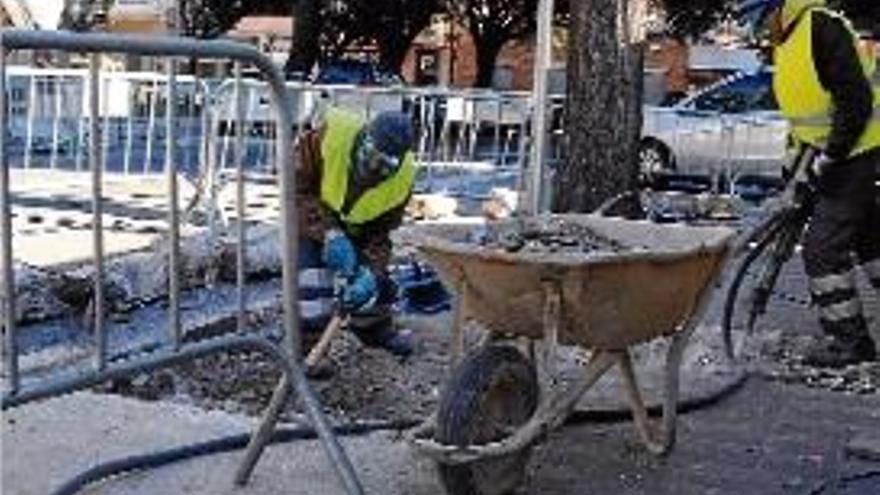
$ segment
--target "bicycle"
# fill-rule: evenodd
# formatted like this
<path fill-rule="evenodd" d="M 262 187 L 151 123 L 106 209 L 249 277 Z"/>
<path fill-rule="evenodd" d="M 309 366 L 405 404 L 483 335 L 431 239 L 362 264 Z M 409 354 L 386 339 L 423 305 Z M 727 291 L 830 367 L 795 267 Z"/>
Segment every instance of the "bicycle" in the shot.
<path fill-rule="evenodd" d="M 743 347 L 751 338 L 759 317 L 764 315 L 784 264 L 792 257 L 811 216 L 815 202 L 815 176 L 811 167 L 818 156 L 817 150 L 809 146 L 801 146 L 795 156 L 791 166 L 783 173 L 785 182 L 780 199 L 780 207 L 769 218 L 759 225 L 742 242 L 739 249 L 748 251 L 737 267 L 724 301 L 722 321 L 722 333 L 725 351 L 728 358 L 735 361 Z M 747 276 L 753 272 L 753 265 L 759 262 L 755 283 L 745 295 L 746 301 L 740 301 L 740 293 Z M 743 329 L 739 345 L 735 345 L 734 333 Z M 745 307 L 749 307 L 744 322 L 739 320 Z"/>

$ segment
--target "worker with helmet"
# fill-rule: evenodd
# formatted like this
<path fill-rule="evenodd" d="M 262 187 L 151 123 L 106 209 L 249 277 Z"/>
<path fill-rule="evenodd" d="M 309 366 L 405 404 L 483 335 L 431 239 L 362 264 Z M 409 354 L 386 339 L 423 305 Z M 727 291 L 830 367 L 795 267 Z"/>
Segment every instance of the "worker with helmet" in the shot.
<path fill-rule="evenodd" d="M 812 217 L 804 237 L 803 256 L 811 293 L 825 337 L 810 348 L 804 357 L 804 364 L 823 367 L 839 367 L 876 359 L 876 347 L 870 333 L 856 285 L 856 265 L 861 265 L 875 289 L 880 290 L 880 205 L 875 186 L 880 160 L 880 71 L 877 67 L 877 54 L 865 48 L 846 17 L 827 8 L 825 0 L 754 0 L 743 3 L 742 8 L 756 23 L 767 27 L 774 47 L 774 90 L 782 113 L 789 122 L 794 139 L 818 150 L 819 154 L 815 164 L 817 199 Z"/>
<path fill-rule="evenodd" d="M 380 347 L 402 357 L 414 351 L 411 336 L 394 328 L 391 310 L 398 289 L 387 274 L 392 252 L 390 232 L 402 223 L 405 207 L 411 195 L 416 173 L 412 148 L 414 133 L 409 117 L 403 113 L 390 111 L 379 113 L 368 123 L 356 113 L 333 107 L 322 112 L 319 125 L 302 133 L 297 147 L 296 188 L 299 233 L 300 303 L 301 320 L 306 331 L 322 329 L 337 306 L 350 316 L 349 328 L 367 345 Z"/>

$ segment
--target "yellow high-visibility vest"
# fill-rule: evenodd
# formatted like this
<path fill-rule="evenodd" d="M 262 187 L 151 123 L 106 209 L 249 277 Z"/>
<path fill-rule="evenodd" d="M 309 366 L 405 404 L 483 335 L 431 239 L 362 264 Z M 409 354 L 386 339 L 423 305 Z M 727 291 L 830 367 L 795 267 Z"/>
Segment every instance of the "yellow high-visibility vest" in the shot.
<path fill-rule="evenodd" d="M 846 20 L 833 11 L 815 6 L 803 14 L 786 41 L 775 49 L 775 72 L 773 84 L 781 112 L 791 122 L 793 135 L 801 141 L 824 149 L 832 129 L 832 117 L 833 103 L 831 95 L 822 85 L 814 65 L 813 38 L 813 16 L 819 12 L 844 20 L 850 30 L 866 76 L 872 84 L 874 96 L 874 108 L 871 120 L 849 157 L 880 147 L 880 73 L 877 69 L 876 54 L 859 41 L 858 36 Z"/>
<path fill-rule="evenodd" d="M 413 153 L 409 152 L 404 156 L 402 165 L 393 175 L 363 193 L 348 212 L 342 212 L 348 188 L 352 152 L 358 136 L 366 123 L 355 114 L 338 109 L 329 109 L 326 115 L 326 129 L 321 145 L 322 164 L 321 199 L 324 204 L 338 215 L 343 222 L 349 225 L 360 225 L 376 219 L 404 203 L 409 197 L 415 178 L 416 173 Z"/>

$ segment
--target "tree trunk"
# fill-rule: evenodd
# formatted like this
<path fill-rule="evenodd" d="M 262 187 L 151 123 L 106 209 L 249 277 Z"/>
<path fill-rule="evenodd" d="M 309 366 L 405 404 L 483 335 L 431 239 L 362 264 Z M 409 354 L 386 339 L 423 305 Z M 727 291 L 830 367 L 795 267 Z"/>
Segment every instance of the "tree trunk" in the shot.
<path fill-rule="evenodd" d="M 380 64 L 383 68 L 396 73 L 399 73 L 414 38 L 406 38 L 389 36 L 383 39 L 380 46 Z"/>
<path fill-rule="evenodd" d="M 572 3 L 571 41 L 567 77 L 568 99 L 566 126 L 569 139 L 566 160 L 560 166 L 554 178 L 553 210 L 559 212 L 591 212 L 611 198 L 637 187 L 637 152 L 642 120 L 641 107 L 642 74 L 641 45 L 632 33 L 626 0 L 584 0 Z"/>
<path fill-rule="evenodd" d="M 321 7 L 321 0 L 293 0 L 292 22 L 293 26 L 293 41 L 291 45 L 290 52 L 286 65 L 286 70 L 300 72 L 307 75 L 320 56 L 320 34 L 322 26 Z"/>
<path fill-rule="evenodd" d="M 492 86 L 495 67 L 495 63 L 505 40 L 488 37 L 481 39 L 474 37 L 477 50 L 477 68 L 478 70 L 475 86 L 487 88 Z"/>

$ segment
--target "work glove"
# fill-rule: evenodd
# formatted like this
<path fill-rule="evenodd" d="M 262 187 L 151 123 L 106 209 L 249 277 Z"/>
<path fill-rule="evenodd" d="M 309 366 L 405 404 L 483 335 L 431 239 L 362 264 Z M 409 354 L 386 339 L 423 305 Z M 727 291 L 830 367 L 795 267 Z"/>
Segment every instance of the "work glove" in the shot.
<path fill-rule="evenodd" d="M 827 169 L 832 166 L 835 160 L 820 150 L 811 164 L 810 170 L 811 178 L 816 179 L 820 178 Z"/>
<path fill-rule="evenodd" d="M 355 276 L 349 279 L 347 284 L 343 287 L 340 299 L 343 309 L 350 312 L 367 309 L 371 307 L 375 304 L 378 297 L 378 287 L 376 278 L 370 269 L 364 266 L 359 266 Z"/>
<path fill-rule="evenodd" d="M 358 264 L 357 254 L 351 240 L 341 230 L 335 229 L 331 229 L 325 235 L 323 254 L 323 260 L 329 269 L 333 271 L 338 275 L 344 278 L 350 278 L 356 275 Z"/>

